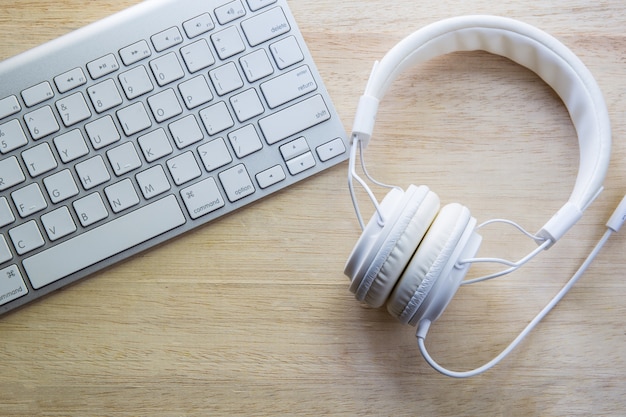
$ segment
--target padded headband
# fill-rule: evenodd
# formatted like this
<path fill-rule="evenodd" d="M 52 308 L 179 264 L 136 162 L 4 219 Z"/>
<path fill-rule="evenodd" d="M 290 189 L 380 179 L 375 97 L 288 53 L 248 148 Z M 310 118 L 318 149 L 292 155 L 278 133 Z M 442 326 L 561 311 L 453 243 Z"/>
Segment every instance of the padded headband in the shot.
<path fill-rule="evenodd" d="M 379 102 L 397 76 L 407 68 L 450 52 L 482 50 L 505 57 L 533 71 L 555 90 L 566 106 L 577 132 L 580 151 L 579 169 L 575 185 L 567 203 L 544 225 L 537 235 L 554 243 L 568 231 L 580 218 L 583 212 L 602 190 L 610 159 L 611 131 L 608 113 L 602 94 L 591 73 L 574 53 L 553 37 L 530 25 L 511 19 L 492 16 L 462 16 L 448 19 L 429 25 L 408 36 L 387 53 L 374 67 L 364 94 L 360 100 L 353 127 L 352 138 L 357 137 L 366 146 L 372 134 Z"/>

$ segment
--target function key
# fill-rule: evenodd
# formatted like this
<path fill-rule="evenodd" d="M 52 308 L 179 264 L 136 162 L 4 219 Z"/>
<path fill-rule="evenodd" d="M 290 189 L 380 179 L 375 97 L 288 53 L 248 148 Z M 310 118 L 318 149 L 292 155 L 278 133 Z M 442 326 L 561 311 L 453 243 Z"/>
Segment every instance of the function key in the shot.
<path fill-rule="evenodd" d="M 53 79 L 60 93 L 64 93 L 85 84 L 87 81 L 84 73 L 81 68 L 76 68 L 58 76 Z"/>
<path fill-rule="evenodd" d="M 87 64 L 87 68 L 90 74 L 93 79 L 97 79 L 116 71 L 120 68 L 116 58 L 113 54 L 108 54 Z"/>
<path fill-rule="evenodd" d="M 189 38 L 193 38 L 214 29 L 215 25 L 211 17 L 208 13 L 205 13 L 187 21 L 183 23 L 183 27 L 186 33 Z"/>
<path fill-rule="evenodd" d="M 150 37 L 157 52 L 160 52 L 183 42 L 182 35 L 177 27 L 173 27 Z"/>
<path fill-rule="evenodd" d="M 22 91 L 22 97 L 27 107 L 31 107 L 36 105 L 53 97 L 54 93 L 49 83 L 46 81 L 41 83 Z"/>
<path fill-rule="evenodd" d="M 15 114 L 19 112 L 21 108 L 16 96 L 12 95 L 1 100 L 0 101 L 0 119 L 2 119 Z"/>
<path fill-rule="evenodd" d="M 243 5 L 240 0 L 234 0 L 215 9 L 215 14 L 219 23 L 223 25 L 235 20 L 246 15 L 246 11 Z"/>
<path fill-rule="evenodd" d="M 247 0 L 247 2 L 251 10 L 254 11 L 258 10 L 271 4 L 277 3 L 276 2 L 276 0 Z"/>
<path fill-rule="evenodd" d="M 141 40 L 120 50 L 119 53 L 123 63 L 127 66 L 131 65 L 146 58 L 151 56 L 151 51 L 148 44 L 145 40 Z"/>

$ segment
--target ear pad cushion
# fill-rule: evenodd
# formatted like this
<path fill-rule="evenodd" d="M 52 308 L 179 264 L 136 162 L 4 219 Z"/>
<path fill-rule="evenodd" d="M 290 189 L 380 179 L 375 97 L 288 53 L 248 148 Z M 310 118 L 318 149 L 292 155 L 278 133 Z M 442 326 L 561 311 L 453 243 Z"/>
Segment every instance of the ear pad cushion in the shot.
<path fill-rule="evenodd" d="M 392 293 L 387 304 L 389 313 L 405 324 L 409 322 L 440 275 L 442 269 L 446 264 L 467 227 L 471 219 L 470 210 L 459 204 L 454 203 L 443 207 L 425 236 Z"/>
<path fill-rule="evenodd" d="M 377 308 L 384 305 L 397 282 L 434 219 L 439 209 L 439 199 L 435 193 L 429 191 L 419 204 L 411 204 L 405 208 L 402 217 L 409 220 L 396 230 L 394 236 L 390 236 L 388 248 L 372 265 L 372 272 L 367 272 L 376 275 L 366 281 L 371 282 L 368 288 L 363 288 L 365 292 L 364 301 L 369 305 Z"/>

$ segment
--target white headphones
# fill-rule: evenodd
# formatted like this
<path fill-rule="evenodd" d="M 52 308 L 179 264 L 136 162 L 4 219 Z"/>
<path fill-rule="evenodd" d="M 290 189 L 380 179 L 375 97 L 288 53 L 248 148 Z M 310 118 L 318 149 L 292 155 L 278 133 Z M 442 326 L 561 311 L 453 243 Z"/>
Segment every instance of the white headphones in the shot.
<path fill-rule="evenodd" d="M 503 354 L 483 367 L 467 372 L 450 371 L 436 364 L 426 351 L 423 342 L 429 327 L 442 313 L 461 284 L 471 263 L 490 261 L 503 263 L 511 267 L 503 272 L 472 281 L 488 279 L 510 272 L 555 243 L 581 218 L 583 212 L 602 190 L 610 158 L 611 132 L 608 113 L 601 91 L 588 69 L 568 48 L 546 33 L 529 25 L 511 19 L 491 16 L 467 16 L 448 19 L 428 26 L 408 36 L 388 52 L 380 62 L 376 63 L 358 107 L 353 127 L 350 166 L 350 188 L 357 215 L 363 231 L 347 262 L 344 273 L 351 279 L 350 289 L 358 299 L 374 307 L 387 306 L 388 311 L 402 323 L 418 326 L 418 342 L 426 360 L 440 372 L 457 377 L 471 376 L 490 368 L 507 354 L 525 334 L 520 335 Z M 525 232 L 537 242 L 538 248 L 518 263 L 496 259 L 474 258 L 481 243 L 476 220 L 467 208 L 457 203 L 447 205 L 440 209 L 439 197 L 427 187 L 410 185 L 405 192 L 395 186 L 380 203 L 376 202 L 372 192 L 355 171 L 357 149 L 361 154 L 372 136 L 378 104 L 395 78 L 406 69 L 448 52 L 482 50 L 506 57 L 532 70 L 556 91 L 566 106 L 576 129 L 580 151 L 580 164 L 575 186 L 568 200 L 535 235 Z M 365 227 L 355 200 L 353 183 L 354 178 L 364 187 L 376 207 L 376 212 Z M 621 206 L 621 220 L 614 216 L 610 232 L 619 230 L 626 208 L 624 201 Z M 363 170 L 373 182 L 382 185 L 369 177 L 363 163 Z"/>

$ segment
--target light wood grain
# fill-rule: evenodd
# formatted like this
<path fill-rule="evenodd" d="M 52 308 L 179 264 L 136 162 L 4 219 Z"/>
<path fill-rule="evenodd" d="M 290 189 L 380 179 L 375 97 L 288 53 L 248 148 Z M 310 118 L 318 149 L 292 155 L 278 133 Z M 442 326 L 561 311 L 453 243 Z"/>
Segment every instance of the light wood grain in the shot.
<path fill-rule="evenodd" d="M 563 303 L 500 366 L 477 378 L 459 381 L 440 376 L 423 361 L 417 349 L 413 329 L 396 324 L 385 312 L 363 307 L 350 295 L 342 267 L 359 233 L 346 187 L 345 163 L 258 204 L 137 257 L 0 319 L 0 414 L 9 416 L 382 415 L 530 415 L 553 416 L 623 415 L 626 405 L 626 255 L 626 237 L 618 234 Z M 373 63 L 406 34 L 438 19 L 460 14 L 491 13 L 521 19 L 558 37 L 586 62 L 604 91 L 613 125 L 614 149 L 605 191 L 565 239 L 532 264 L 508 279 L 461 289 L 426 341 L 436 359 L 453 368 L 466 369 L 482 364 L 503 349 L 570 276 L 604 230 L 603 223 L 626 190 L 626 76 L 626 12 L 622 1 L 416 1 L 298 0 L 290 3 L 347 130 Z M 566 111 L 554 93 L 533 74 L 504 59 L 481 53 L 462 53 L 439 58 L 401 76 L 382 104 L 375 136 L 366 154 L 371 172 L 381 180 L 404 186 L 410 183 L 429 185 L 446 202 L 458 201 L 468 206 L 479 220 L 500 217 L 512 218 L 534 231 L 567 199 L 579 160 L 574 131 Z M 5 58 L 136 3 L 132 1 L 3 1 L 0 13 L 0 57 Z M 487 229 L 482 253 L 515 258 L 530 247 L 508 229 Z"/>

